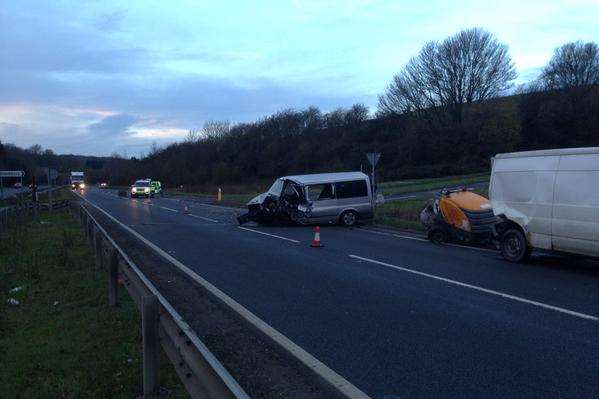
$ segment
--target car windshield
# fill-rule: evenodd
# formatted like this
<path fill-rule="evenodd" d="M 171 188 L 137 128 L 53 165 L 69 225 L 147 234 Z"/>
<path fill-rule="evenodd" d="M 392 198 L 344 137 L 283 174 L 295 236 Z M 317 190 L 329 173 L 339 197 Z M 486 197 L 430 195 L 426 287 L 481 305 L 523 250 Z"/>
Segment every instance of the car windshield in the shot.
<path fill-rule="evenodd" d="M 136 182 L 135 182 L 134 186 L 139 187 L 149 187 L 149 182 L 145 181 L 138 181 Z"/>
<path fill-rule="evenodd" d="M 284 183 L 282 179 L 277 179 L 272 185 L 268 191 L 268 194 L 274 195 L 278 197 L 281 193 L 283 188 Z"/>

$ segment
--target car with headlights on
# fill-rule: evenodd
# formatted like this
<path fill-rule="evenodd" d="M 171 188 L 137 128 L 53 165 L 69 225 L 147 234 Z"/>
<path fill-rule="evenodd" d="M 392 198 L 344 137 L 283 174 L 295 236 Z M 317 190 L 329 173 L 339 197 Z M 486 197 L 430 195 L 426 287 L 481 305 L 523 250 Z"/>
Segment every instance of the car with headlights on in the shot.
<path fill-rule="evenodd" d="M 152 191 L 150 185 L 152 181 L 145 179 L 143 180 L 138 180 L 132 185 L 130 194 L 131 198 L 144 197 L 148 198 L 153 196 Z"/>

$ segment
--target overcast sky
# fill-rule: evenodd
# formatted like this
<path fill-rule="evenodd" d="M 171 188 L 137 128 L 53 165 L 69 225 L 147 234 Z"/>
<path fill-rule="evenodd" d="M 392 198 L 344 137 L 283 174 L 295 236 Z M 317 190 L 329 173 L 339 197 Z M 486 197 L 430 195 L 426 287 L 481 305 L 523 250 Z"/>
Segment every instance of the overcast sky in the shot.
<path fill-rule="evenodd" d="M 154 140 L 159 144 L 182 140 L 188 130 L 200 128 L 204 120 L 250 121 L 284 108 L 314 105 L 324 111 L 361 102 L 375 110 L 377 95 L 383 91 L 393 76 L 429 40 L 440 40 L 462 29 L 478 26 L 487 29 L 508 45 L 521 82 L 534 78 L 557 46 L 573 40 L 599 41 L 599 0 L 543 1 L 370 1 L 366 0 L 312 1 L 72 1 L 26 1 L 0 0 L 0 140 L 26 147 L 38 143 L 57 152 L 107 155 L 115 151 L 131 156 L 146 152 Z"/>

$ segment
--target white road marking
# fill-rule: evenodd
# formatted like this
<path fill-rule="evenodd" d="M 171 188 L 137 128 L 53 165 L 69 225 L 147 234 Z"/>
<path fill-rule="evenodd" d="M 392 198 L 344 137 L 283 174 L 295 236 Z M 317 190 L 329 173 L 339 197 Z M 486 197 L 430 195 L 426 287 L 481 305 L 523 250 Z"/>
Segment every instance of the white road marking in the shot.
<path fill-rule="evenodd" d="M 173 212 L 177 212 L 179 211 L 171 208 L 170 208 L 162 206 L 158 206 L 162 209 L 168 210 Z"/>
<path fill-rule="evenodd" d="M 417 198 L 417 196 L 415 195 L 404 195 L 406 196 L 393 197 L 389 196 L 391 197 L 387 200 L 391 202 L 396 200 L 400 200 L 413 198 Z"/>
<path fill-rule="evenodd" d="M 233 207 L 220 205 L 216 205 L 200 203 L 195 203 L 195 205 L 203 206 L 208 207 L 224 209 L 241 210 L 245 209 L 244 208 L 238 207 Z"/>
<path fill-rule="evenodd" d="M 205 217 L 193 214 L 188 214 L 189 216 L 205 220 L 217 223 L 219 223 L 219 221 L 217 220 Z"/>
<path fill-rule="evenodd" d="M 394 265 L 387 263 L 355 255 L 348 254 L 349 257 L 397 270 L 406 272 L 425 277 L 466 288 L 467 288 L 493 295 L 539 307 L 581 318 L 594 321 L 599 321 L 599 317 L 574 311 L 567 309 L 524 298 L 509 294 L 458 281 L 411 269 Z"/>
<path fill-rule="evenodd" d="M 363 231 L 375 234 L 377 234 L 412 240 L 424 242 L 430 242 L 428 239 L 420 237 L 410 236 L 393 233 L 384 232 L 375 230 L 365 229 L 361 229 L 358 231 Z M 468 249 L 481 251 L 488 252 L 496 253 L 498 251 L 491 249 L 478 247 L 458 244 L 452 243 L 443 243 L 437 245 L 442 245 L 455 247 Z"/>
<path fill-rule="evenodd" d="M 427 242 L 430 241 L 424 238 L 411 236 L 402 235 L 394 233 L 390 233 L 373 230 L 367 229 L 359 229 L 359 231 L 363 231 L 368 232 L 375 234 L 390 236 L 405 239 L 415 240 L 418 241 Z"/>
<path fill-rule="evenodd" d="M 260 234 L 276 238 L 292 242 L 296 243 L 300 243 L 300 241 L 284 237 L 268 233 L 263 232 L 261 231 L 248 228 L 240 226 L 238 226 L 238 228 L 244 230 Z"/>

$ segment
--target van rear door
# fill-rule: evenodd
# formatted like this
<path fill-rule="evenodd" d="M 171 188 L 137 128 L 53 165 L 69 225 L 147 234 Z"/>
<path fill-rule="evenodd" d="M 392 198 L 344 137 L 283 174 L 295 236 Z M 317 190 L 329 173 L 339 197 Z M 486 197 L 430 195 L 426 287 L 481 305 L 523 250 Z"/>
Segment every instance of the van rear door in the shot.
<path fill-rule="evenodd" d="M 552 241 L 554 250 L 595 256 L 599 256 L 599 154 L 582 154 L 578 155 L 563 155 L 560 160 L 555 187 L 552 227 Z"/>

